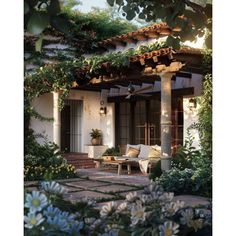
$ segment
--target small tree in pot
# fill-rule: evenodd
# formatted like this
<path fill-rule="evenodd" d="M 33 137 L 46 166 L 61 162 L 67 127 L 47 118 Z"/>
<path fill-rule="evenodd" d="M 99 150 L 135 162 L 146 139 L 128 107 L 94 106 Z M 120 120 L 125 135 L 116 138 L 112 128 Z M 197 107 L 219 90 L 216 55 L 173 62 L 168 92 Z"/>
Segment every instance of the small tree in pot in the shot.
<path fill-rule="evenodd" d="M 102 134 L 101 130 L 97 129 L 92 129 L 92 132 L 90 132 L 90 135 L 92 139 L 91 140 L 92 145 L 100 145 L 102 140 L 101 141 L 102 135 Z"/>

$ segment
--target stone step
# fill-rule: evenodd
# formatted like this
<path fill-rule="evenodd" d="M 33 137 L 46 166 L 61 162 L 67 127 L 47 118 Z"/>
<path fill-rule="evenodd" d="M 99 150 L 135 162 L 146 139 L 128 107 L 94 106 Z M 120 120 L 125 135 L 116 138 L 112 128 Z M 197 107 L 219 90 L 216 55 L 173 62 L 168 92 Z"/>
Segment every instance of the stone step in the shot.
<path fill-rule="evenodd" d="M 76 167 L 77 168 L 83 168 L 81 169 L 94 168 L 95 166 L 95 164 L 92 159 L 88 158 L 88 154 L 86 153 L 66 153 L 62 155 L 66 158 L 66 159 L 69 165 L 70 164 Z"/>

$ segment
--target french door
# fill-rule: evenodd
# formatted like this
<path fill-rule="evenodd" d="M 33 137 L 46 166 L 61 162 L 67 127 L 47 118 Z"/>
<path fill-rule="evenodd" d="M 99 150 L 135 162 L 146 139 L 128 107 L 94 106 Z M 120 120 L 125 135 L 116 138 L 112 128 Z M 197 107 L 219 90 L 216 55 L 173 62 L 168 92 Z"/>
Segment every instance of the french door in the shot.
<path fill-rule="evenodd" d="M 161 145 L 161 131 L 160 127 L 161 113 L 160 114 L 161 107 L 161 103 L 159 99 L 151 99 L 149 100 L 144 100 L 133 102 L 122 102 L 116 104 L 116 145 L 124 145 L 128 143 L 137 144 L 155 145 L 156 144 Z M 172 99 L 172 145 L 183 144 L 183 102 L 181 98 Z"/>
<path fill-rule="evenodd" d="M 135 136 L 134 141 L 135 144 L 142 143 L 140 144 L 152 145 L 159 144 L 160 146 L 160 104 L 159 100 L 150 100 L 146 101 L 137 101 L 134 107 L 135 113 L 134 120 L 135 128 L 134 132 Z"/>
<path fill-rule="evenodd" d="M 61 150 L 65 152 L 81 152 L 82 150 L 82 138 L 81 140 L 82 134 L 82 101 L 78 100 L 65 100 L 65 105 L 61 112 Z"/>

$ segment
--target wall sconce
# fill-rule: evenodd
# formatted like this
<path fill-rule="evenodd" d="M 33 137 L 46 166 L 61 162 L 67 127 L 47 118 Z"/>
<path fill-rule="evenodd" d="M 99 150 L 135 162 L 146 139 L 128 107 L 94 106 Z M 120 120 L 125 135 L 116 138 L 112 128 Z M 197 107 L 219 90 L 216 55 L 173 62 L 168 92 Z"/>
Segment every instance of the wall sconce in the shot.
<path fill-rule="evenodd" d="M 192 98 L 189 100 L 189 105 L 188 106 L 190 110 L 195 109 L 197 107 L 197 103 L 196 99 Z"/>
<path fill-rule="evenodd" d="M 99 113 L 101 114 L 99 115 L 106 115 L 107 109 L 104 105 L 103 107 L 104 103 L 104 101 L 100 101 L 100 105 L 101 105 Z"/>

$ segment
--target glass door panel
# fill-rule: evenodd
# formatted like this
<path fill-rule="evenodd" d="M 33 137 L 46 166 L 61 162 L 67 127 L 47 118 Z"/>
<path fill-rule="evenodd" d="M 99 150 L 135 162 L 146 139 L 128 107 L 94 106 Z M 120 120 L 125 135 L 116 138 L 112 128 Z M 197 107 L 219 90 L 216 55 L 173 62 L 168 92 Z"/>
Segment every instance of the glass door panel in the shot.
<path fill-rule="evenodd" d="M 135 135 L 135 139 L 134 140 L 135 144 L 147 144 L 147 130 L 146 113 L 146 106 L 145 101 L 137 101 L 135 105 L 134 112 L 134 125 L 135 129 L 134 131 Z"/>

